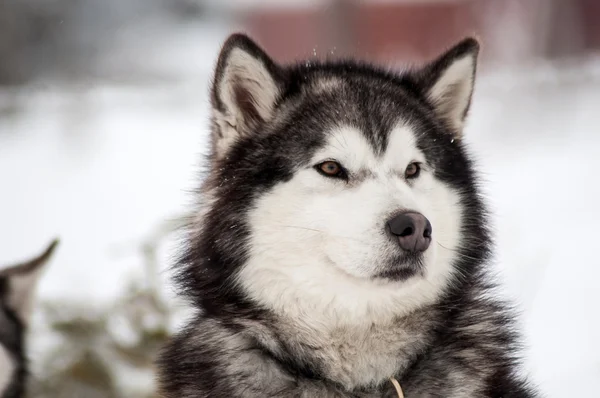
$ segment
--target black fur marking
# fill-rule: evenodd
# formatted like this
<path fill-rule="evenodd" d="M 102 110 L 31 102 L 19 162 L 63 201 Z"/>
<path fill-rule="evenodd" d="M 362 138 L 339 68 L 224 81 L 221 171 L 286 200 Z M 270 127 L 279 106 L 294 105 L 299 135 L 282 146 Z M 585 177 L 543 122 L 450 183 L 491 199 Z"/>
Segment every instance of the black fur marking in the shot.
<path fill-rule="evenodd" d="M 424 269 L 423 268 L 423 257 L 421 253 L 405 253 L 407 254 L 402 254 L 391 260 L 386 270 L 381 272 L 372 279 L 378 278 L 387 279 L 398 281 L 406 280 L 417 275 L 423 276 Z"/>

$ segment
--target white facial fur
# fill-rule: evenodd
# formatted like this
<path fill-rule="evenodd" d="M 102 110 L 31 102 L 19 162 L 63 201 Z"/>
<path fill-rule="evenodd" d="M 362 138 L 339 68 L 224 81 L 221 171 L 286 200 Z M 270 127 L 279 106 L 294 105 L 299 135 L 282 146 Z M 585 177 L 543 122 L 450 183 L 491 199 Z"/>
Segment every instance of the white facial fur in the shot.
<path fill-rule="evenodd" d="M 290 181 L 278 185 L 257 201 L 249 216 L 251 232 L 249 261 L 240 272 L 238 282 L 251 298 L 281 314 L 287 314 L 293 319 L 304 319 L 311 323 L 358 324 L 387 321 L 433 301 L 448 283 L 452 273 L 451 264 L 458 246 L 462 208 L 457 194 L 447 185 L 433 177 L 432 170 L 425 165 L 419 177 L 409 183 L 403 177 L 407 165 L 414 161 L 425 163 L 424 155 L 416 148 L 414 132 L 409 126 L 399 125 L 392 131 L 385 154 L 378 156 L 361 132 L 352 127 L 341 127 L 330 134 L 327 145 L 312 158 L 312 165 L 334 158 L 352 173 L 366 171 L 367 177 L 354 183 L 351 178 L 349 183 L 324 177 L 311 167 L 298 171 Z M 385 233 L 385 223 L 393 213 L 402 210 L 414 210 L 422 213 L 430 220 L 433 229 L 432 242 L 424 257 L 424 276 L 416 275 L 404 281 L 372 279 L 400 249 Z"/>

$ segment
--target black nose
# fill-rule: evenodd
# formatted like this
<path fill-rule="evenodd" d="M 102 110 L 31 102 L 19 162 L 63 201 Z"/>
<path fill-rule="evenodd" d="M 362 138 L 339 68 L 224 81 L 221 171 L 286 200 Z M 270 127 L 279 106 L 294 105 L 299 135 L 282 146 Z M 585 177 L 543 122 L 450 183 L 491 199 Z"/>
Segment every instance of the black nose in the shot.
<path fill-rule="evenodd" d="M 407 212 L 399 215 L 391 219 L 387 222 L 390 231 L 398 240 L 401 248 L 407 251 L 414 252 L 424 252 L 429 246 L 431 242 L 432 227 L 428 219 L 420 213 L 412 212 Z"/>

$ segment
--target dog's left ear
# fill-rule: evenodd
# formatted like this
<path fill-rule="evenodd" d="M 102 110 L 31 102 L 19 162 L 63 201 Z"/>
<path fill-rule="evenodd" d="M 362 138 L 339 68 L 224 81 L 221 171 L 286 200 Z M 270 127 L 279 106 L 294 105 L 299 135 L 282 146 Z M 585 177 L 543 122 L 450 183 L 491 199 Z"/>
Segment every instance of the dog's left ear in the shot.
<path fill-rule="evenodd" d="M 430 63 L 416 73 L 417 84 L 422 90 L 427 100 L 431 103 L 439 117 L 444 120 L 455 136 L 461 137 L 465 119 L 469 109 L 473 92 L 477 61 L 480 46 L 477 40 L 473 38 L 467 38 L 460 42 L 434 61 Z"/>
<path fill-rule="evenodd" d="M 233 34 L 225 42 L 218 58 L 211 95 L 214 126 L 213 137 L 213 146 L 217 156 L 221 156 L 237 139 L 254 132 L 262 123 L 270 120 L 274 113 L 274 109 L 283 89 L 283 73 L 280 67 L 253 41 L 244 34 Z"/>
<path fill-rule="evenodd" d="M 37 283 L 44 267 L 51 257 L 53 252 L 58 244 L 58 240 L 54 240 L 45 250 L 42 254 L 26 262 L 7 268 L 0 270 L 0 298 L 9 309 L 13 311 L 23 324 L 28 324 L 31 315 L 34 295 Z"/>

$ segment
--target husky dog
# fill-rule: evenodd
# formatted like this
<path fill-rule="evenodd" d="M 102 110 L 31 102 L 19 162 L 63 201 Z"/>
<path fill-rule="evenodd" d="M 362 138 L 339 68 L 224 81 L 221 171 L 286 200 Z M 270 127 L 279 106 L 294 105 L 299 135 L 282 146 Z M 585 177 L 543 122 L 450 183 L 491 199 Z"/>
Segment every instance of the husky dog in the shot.
<path fill-rule="evenodd" d="M 159 389 L 163 397 L 398 397 L 401 389 L 407 397 L 533 397 L 538 395 L 518 372 L 518 335 L 513 330 L 513 317 L 507 305 L 494 299 L 485 276 L 491 243 L 485 207 L 478 192 L 477 179 L 462 134 L 473 90 L 479 44 L 467 38 L 426 66 L 399 74 L 354 61 L 306 62 L 288 66 L 279 65 L 248 37 L 236 33 L 226 41 L 218 59 L 212 90 L 212 149 L 208 162 L 208 172 L 201 189 L 201 202 L 178 266 L 177 280 L 181 291 L 199 311 L 165 348 L 159 359 Z"/>
<path fill-rule="evenodd" d="M 25 384 L 27 376 L 27 362 L 25 352 L 25 338 L 26 328 L 30 318 L 34 293 L 41 271 L 51 256 L 58 242 L 54 240 L 40 256 L 27 262 L 7 268 L 0 269 L 0 397 L 7 398 L 20 398 L 25 396 Z"/>

